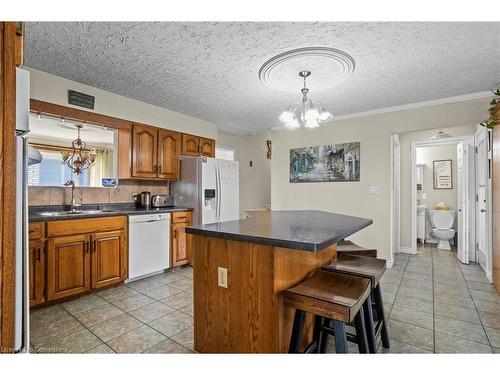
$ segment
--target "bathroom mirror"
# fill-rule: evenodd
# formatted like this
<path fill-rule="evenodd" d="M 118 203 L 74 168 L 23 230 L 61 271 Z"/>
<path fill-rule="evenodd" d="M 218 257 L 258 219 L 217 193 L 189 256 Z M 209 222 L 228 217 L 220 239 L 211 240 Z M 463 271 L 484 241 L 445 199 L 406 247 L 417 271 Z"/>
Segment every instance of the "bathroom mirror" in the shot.
<path fill-rule="evenodd" d="M 62 119 L 61 118 L 30 113 L 30 131 L 28 135 L 28 141 L 31 151 L 37 150 L 40 154 L 33 152 L 41 156 L 41 161 L 28 165 L 28 186 L 61 186 L 68 180 L 74 180 L 76 186 L 101 187 L 106 183 L 106 179 L 115 178 L 117 173 L 117 145 L 118 139 L 116 130 L 107 128 L 103 126 Z M 93 165 L 83 170 L 80 174 L 76 174 L 68 165 L 63 164 L 63 155 L 72 155 L 72 143 L 78 136 L 78 126 L 82 126 L 80 130 L 80 139 L 86 143 L 86 155 L 93 160 Z"/>

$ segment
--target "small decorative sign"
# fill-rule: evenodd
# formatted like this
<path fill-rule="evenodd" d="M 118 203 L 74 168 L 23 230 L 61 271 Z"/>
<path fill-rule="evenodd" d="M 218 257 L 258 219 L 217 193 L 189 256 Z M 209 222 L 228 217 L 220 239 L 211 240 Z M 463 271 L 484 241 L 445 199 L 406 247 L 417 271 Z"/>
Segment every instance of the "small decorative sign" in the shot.
<path fill-rule="evenodd" d="M 95 97 L 90 95 L 78 92 L 72 90 L 68 90 L 68 103 L 74 105 L 84 107 L 90 109 L 94 109 L 94 107 Z"/>
<path fill-rule="evenodd" d="M 433 171 L 434 189 L 453 189 L 452 174 L 452 160 L 434 160 L 433 163 Z"/>

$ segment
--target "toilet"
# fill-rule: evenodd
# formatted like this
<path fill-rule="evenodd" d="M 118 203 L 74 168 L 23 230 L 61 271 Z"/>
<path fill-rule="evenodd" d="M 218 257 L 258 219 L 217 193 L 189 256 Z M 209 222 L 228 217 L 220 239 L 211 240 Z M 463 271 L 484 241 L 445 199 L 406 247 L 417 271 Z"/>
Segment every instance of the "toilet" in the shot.
<path fill-rule="evenodd" d="M 455 210 L 429 210 L 430 220 L 433 228 L 432 231 L 432 236 L 439 240 L 437 247 L 438 249 L 447 250 L 451 250 L 450 244 L 450 240 L 455 237 L 455 230 L 451 228 L 454 226 L 455 218 Z"/>

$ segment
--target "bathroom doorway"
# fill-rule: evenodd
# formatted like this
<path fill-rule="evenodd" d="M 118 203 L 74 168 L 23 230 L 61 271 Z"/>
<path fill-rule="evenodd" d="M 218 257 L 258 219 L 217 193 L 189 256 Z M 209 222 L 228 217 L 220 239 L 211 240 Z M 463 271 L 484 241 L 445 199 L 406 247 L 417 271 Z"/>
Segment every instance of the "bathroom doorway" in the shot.
<path fill-rule="evenodd" d="M 453 137 L 439 131 L 436 136 L 429 139 L 413 141 L 411 149 L 412 164 L 412 180 L 411 187 L 412 191 L 411 210 L 412 219 L 411 244 L 413 254 L 417 253 L 417 244 L 435 243 L 438 249 L 456 251 L 458 259 L 465 264 L 475 260 L 475 218 L 474 211 L 475 207 L 474 148 L 474 139 L 473 135 Z"/>

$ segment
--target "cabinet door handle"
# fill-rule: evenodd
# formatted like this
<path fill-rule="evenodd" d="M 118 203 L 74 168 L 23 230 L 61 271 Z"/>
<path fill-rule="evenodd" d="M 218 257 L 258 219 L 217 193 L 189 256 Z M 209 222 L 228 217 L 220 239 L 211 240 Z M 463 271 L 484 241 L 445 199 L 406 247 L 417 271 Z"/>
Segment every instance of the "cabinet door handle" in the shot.
<path fill-rule="evenodd" d="M 39 262 L 40 262 L 41 258 L 41 250 L 42 249 L 38 248 L 36 250 L 36 261 Z"/>

